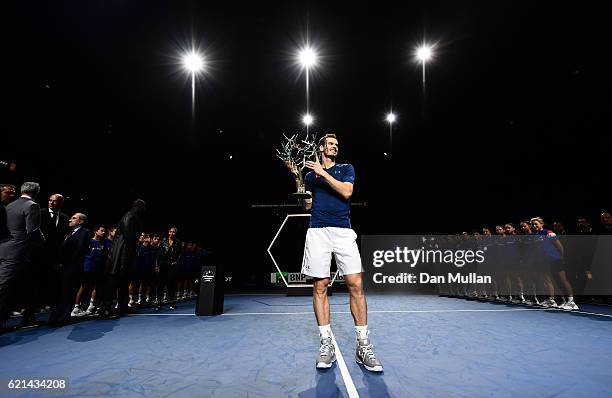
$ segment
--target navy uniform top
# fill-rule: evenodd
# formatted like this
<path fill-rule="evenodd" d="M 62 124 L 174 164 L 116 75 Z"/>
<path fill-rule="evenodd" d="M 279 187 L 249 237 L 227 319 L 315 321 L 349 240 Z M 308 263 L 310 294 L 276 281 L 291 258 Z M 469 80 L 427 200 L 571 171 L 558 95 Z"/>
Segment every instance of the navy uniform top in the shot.
<path fill-rule="evenodd" d="M 345 199 L 328 184 L 323 177 L 317 175 L 313 170 L 306 174 L 304 181 L 306 190 L 312 192 L 313 198 L 310 226 L 312 228 L 334 227 L 345 228 L 351 228 L 350 219 L 350 199 Z M 341 182 L 355 183 L 355 172 L 352 164 L 336 164 L 326 170 L 332 177 Z"/>

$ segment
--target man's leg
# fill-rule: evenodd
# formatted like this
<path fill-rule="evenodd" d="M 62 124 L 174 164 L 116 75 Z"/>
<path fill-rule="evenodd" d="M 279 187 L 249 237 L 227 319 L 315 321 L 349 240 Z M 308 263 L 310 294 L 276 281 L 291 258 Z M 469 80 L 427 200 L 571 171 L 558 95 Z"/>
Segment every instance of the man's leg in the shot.
<path fill-rule="evenodd" d="M 329 282 L 329 278 L 314 278 L 313 295 L 313 306 L 318 326 L 330 325 L 330 309 L 328 297 L 327 292 Z"/>
<path fill-rule="evenodd" d="M 316 367 L 320 369 L 330 368 L 336 359 L 335 352 L 331 336 L 330 317 L 330 307 L 327 292 L 329 282 L 329 278 L 314 278 L 313 293 L 313 306 L 319 329 L 320 343 L 320 347 L 319 354 L 316 361 Z"/>
<path fill-rule="evenodd" d="M 359 273 L 345 275 L 344 279 L 349 291 L 350 297 L 350 309 L 354 320 L 357 343 L 356 350 L 356 360 L 359 364 L 363 364 L 366 369 L 371 371 L 380 372 L 383 370 L 382 364 L 376 357 L 373 351 L 373 346 L 370 342 L 367 321 L 367 303 L 363 289 L 362 274 Z"/>
<path fill-rule="evenodd" d="M 349 291 L 350 297 L 350 309 L 356 326 L 367 326 L 367 304 L 365 294 L 363 289 L 362 276 L 361 272 L 355 274 L 345 275 L 344 279 Z"/>

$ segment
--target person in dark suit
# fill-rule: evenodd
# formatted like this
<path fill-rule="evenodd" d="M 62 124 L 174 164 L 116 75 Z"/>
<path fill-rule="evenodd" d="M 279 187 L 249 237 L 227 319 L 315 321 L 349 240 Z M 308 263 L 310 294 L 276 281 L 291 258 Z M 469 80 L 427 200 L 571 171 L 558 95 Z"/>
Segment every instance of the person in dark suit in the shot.
<path fill-rule="evenodd" d="M 82 213 L 75 213 L 69 220 L 69 224 L 70 232 L 65 236 L 60 249 L 60 271 L 61 275 L 60 300 L 58 305 L 51 315 L 49 322 L 50 326 L 61 326 L 69 322 L 74 299 L 80 284 L 80 280 L 84 262 L 88 249 L 91 236 L 90 232 L 84 225 L 88 218 Z"/>
<path fill-rule="evenodd" d="M 111 317 L 112 303 L 114 293 L 118 291 L 119 315 L 123 314 L 128 312 L 128 274 L 134 258 L 139 238 L 142 232 L 142 215 L 146 208 L 145 201 L 138 199 L 133 202 L 132 208 L 122 218 L 118 226 L 116 236 L 111 247 L 109 257 L 104 270 L 105 277 L 103 299 L 103 303 L 102 317 L 105 318 Z"/>
<path fill-rule="evenodd" d="M 24 286 L 19 289 L 27 294 L 24 301 L 25 309 L 22 320 L 22 326 L 29 326 L 37 324 L 34 313 L 44 305 L 57 306 L 60 299 L 60 289 L 62 282 L 62 273 L 59 269 L 60 257 L 60 249 L 64 238 L 69 231 L 67 215 L 61 211 L 64 199 L 60 193 L 50 195 L 47 208 L 41 209 L 41 231 L 45 238 L 44 244 L 32 254 L 29 273 L 34 277 L 24 281 Z"/>
<path fill-rule="evenodd" d="M 64 239 L 70 230 L 68 225 L 69 221 L 69 217 L 61 211 L 64 201 L 64 197 L 60 194 L 56 193 L 51 195 L 48 200 L 48 207 L 41 210 L 41 228 L 46 240 L 44 245 L 38 255 L 37 261 L 34 261 L 39 268 L 37 273 L 42 276 L 43 283 L 36 290 L 40 292 L 40 296 L 38 301 L 46 300 L 46 304 L 56 305 L 59 299 L 59 292 L 58 287 L 61 283 L 61 273 L 58 266 L 60 262 L 60 250 Z"/>
<path fill-rule="evenodd" d="M 31 259 L 32 251 L 43 242 L 44 238 L 40 230 L 40 207 L 34 200 L 40 189 L 39 183 L 34 182 L 25 182 L 21 187 L 21 197 L 6 206 L 6 224 L 10 237 L 0 244 L 0 324 L 4 324 L 8 317 L 15 298 L 19 279 L 25 272 Z"/>
<path fill-rule="evenodd" d="M 61 211 L 63 205 L 64 199 L 61 194 L 56 193 L 50 196 L 48 202 L 48 208 L 41 209 L 41 230 L 46 237 L 45 247 L 54 260 L 59 260 L 59 249 L 61 246 L 64 238 L 69 231 L 70 230 L 68 226 L 69 219 L 67 215 Z"/>

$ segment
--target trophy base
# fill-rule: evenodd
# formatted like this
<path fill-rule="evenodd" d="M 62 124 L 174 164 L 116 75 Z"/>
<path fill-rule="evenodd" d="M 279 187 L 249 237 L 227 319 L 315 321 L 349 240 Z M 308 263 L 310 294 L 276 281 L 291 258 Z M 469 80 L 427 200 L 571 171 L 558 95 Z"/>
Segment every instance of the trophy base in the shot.
<path fill-rule="evenodd" d="M 310 193 L 304 192 L 296 192 L 291 195 L 296 199 L 308 199 L 312 198 L 312 195 Z"/>

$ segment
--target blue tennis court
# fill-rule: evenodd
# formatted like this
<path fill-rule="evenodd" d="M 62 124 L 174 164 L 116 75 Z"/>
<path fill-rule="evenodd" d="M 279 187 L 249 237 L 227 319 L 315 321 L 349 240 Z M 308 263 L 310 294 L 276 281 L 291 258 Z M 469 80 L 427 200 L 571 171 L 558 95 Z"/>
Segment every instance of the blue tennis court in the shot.
<path fill-rule="evenodd" d="M 224 315 L 210 317 L 195 317 L 193 301 L 183 303 L 173 312 L 152 313 L 149 309 L 117 320 L 87 321 L 57 329 L 42 327 L 0 335 L 0 375 L 2 396 L 24 396 L 213 397 L 599 397 L 612 396 L 612 312 L 609 307 L 584 305 L 577 313 L 423 295 L 368 295 L 369 321 L 372 341 L 385 370 L 380 374 L 370 373 L 354 362 L 354 331 L 346 294 L 336 292 L 331 298 L 332 328 L 337 344 L 338 360 L 330 370 L 316 370 L 314 364 L 318 348 L 318 335 L 309 297 L 287 297 L 283 295 L 226 295 Z M 69 384 L 64 391 L 7 390 L 6 383 L 9 379 L 31 379 L 35 378 L 66 378 Z"/>

